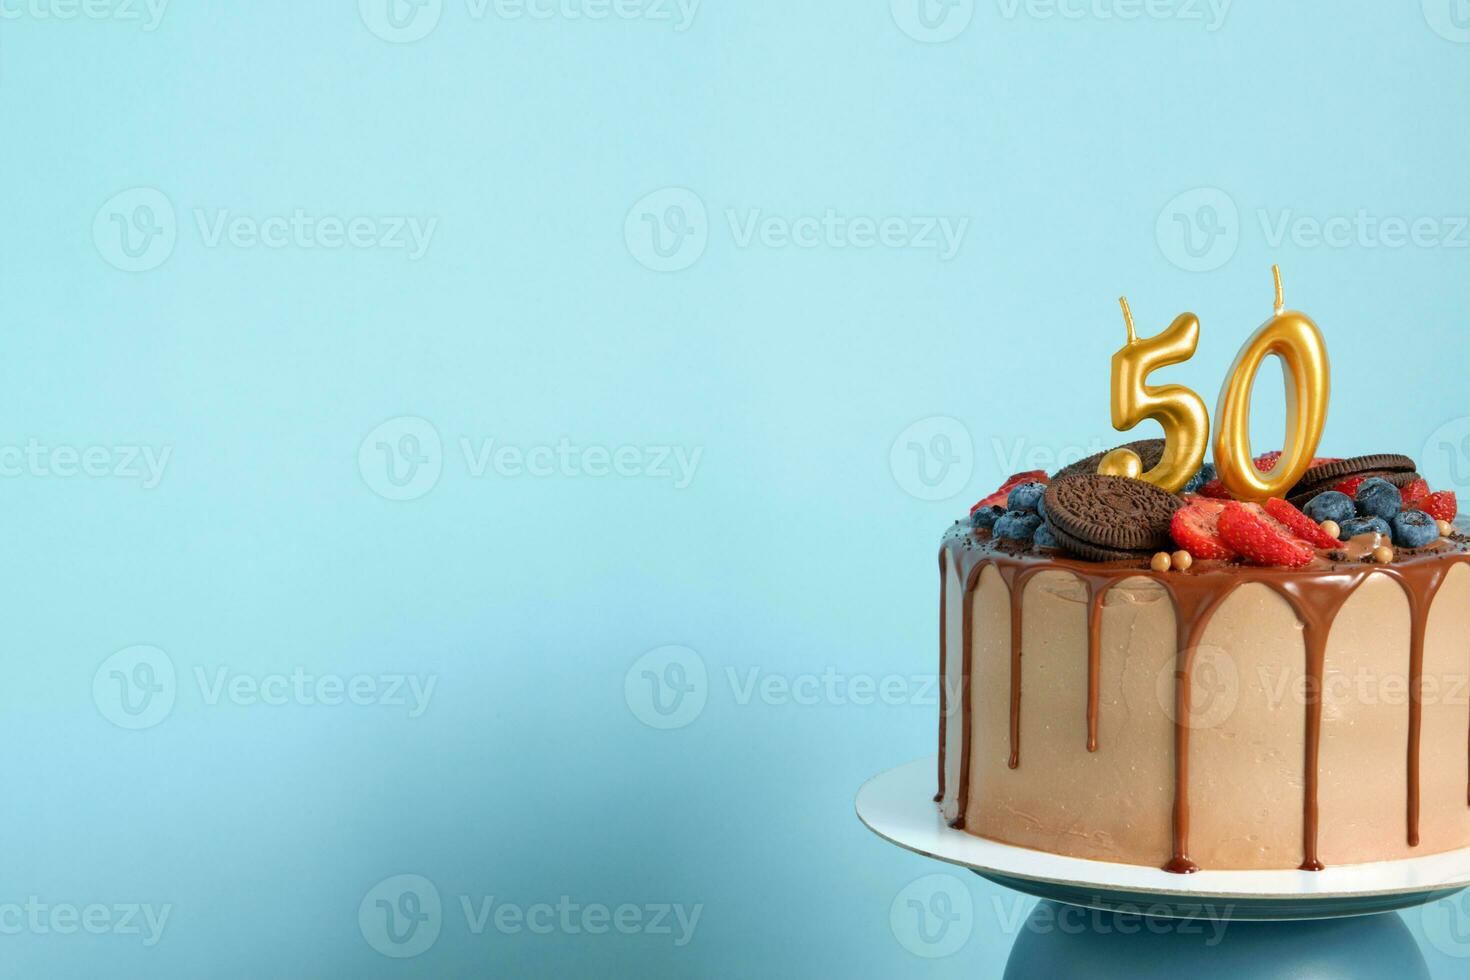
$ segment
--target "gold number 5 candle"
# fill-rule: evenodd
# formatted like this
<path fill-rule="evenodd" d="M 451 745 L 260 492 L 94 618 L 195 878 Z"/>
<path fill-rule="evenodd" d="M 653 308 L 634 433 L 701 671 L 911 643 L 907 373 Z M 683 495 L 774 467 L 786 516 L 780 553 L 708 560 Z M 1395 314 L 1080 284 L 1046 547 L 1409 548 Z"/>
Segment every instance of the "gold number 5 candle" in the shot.
<path fill-rule="evenodd" d="M 1126 298 L 1120 300 L 1128 334 L 1127 344 L 1112 357 L 1112 424 L 1120 431 L 1131 429 L 1148 417 L 1157 420 L 1164 429 L 1165 448 L 1159 464 L 1144 474 L 1139 456 L 1127 448 L 1112 451 L 1099 463 L 1098 473 L 1142 479 L 1172 493 L 1180 490 L 1201 467 L 1209 436 L 1209 422 L 1206 406 L 1198 394 L 1182 385 L 1148 386 L 1147 377 L 1157 369 L 1189 360 L 1197 348 L 1201 324 L 1193 314 L 1181 314 L 1160 334 L 1140 341 Z"/>
<path fill-rule="evenodd" d="M 1215 417 L 1214 458 L 1220 480 L 1237 499 L 1255 502 L 1286 494 L 1311 464 L 1323 431 L 1330 393 L 1330 374 L 1325 342 L 1316 324 L 1302 312 L 1284 311 L 1279 267 L 1273 266 L 1275 285 L 1275 315 L 1256 331 L 1239 353 L 1221 391 Z M 1250 405 L 1253 385 L 1261 363 L 1270 354 L 1281 360 L 1286 384 L 1286 446 L 1272 470 L 1263 473 L 1255 468 L 1250 445 Z"/>

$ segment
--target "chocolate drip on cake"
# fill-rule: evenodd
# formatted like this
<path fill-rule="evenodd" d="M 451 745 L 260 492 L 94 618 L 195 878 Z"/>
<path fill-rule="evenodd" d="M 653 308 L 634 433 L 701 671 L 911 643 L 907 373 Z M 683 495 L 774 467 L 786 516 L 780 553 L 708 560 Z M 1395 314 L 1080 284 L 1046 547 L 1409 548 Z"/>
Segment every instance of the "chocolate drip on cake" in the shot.
<path fill-rule="evenodd" d="M 1104 598 L 1110 588 L 1128 579 L 1143 578 L 1159 584 L 1171 598 L 1176 620 L 1172 850 L 1163 867 L 1170 872 L 1189 873 L 1199 868 L 1190 857 L 1190 725 L 1194 688 L 1194 656 L 1216 611 L 1245 583 L 1262 583 L 1284 598 L 1302 624 L 1306 663 L 1305 748 L 1303 761 L 1302 870 L 1323 870 L 1318 848 L 1320 824 L 1318 805 L 1326 649 L 1334 620 L 1358 587 L 1374 574 L 1385 574 L 1399 583 L 1407 595 L 1412 629 L 1408 662 L 1410 686 L 1406 794 L 1406 838 L 1411 847 L 1419 844 L 1424 651 L 1427 623 L 1434 599 L 1453 565 L 1470 561 L 1464 537 L 1402 557 L 1391 566 L 1349 561 L 1345 552 L 1337 562 L 1320 559 L 1307 569 L 1290 569 L 1202 563 L 1190 571 L 1154 572 L 1142 561 L 1091 562 L 1008 549 L 991 541 L 987 534 L 960 525 L 947 534 L 941 551 L 941 570 L 947 557 L 954 562 L 962 594 L 947 597 L 947 583 L 941 590 L 941 633 L 947 604 L 957 597 L 962 605 L 963 648 L 960 686 L 963 740 L 958 788 L 958 815 L 950 824 L 962 829 L 970 800 L 971 744 L 973 740 L 973 596 L 984 568 L 993 565 L 1008 588 L 1010 612 L 1010 741 L 1008 767 L 1019 767 L 1022 699 L 1023 605 L 1026 583 L 1045 570 L 1064 571 L 1082 582 L 1087 598 L 1087 752 L 1098 750 L 1100 639 Z M 944 783 L 946 692 L 941 690 L 941 797 Z M 946 677 L 946 637 L 941 637 L 941 674 Z"/>

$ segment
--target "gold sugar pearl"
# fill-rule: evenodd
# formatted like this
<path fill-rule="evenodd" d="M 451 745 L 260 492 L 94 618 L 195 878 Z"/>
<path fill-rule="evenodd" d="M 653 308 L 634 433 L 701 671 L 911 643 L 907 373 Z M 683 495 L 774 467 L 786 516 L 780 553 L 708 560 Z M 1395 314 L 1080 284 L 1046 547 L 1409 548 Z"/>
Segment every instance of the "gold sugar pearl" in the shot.
<path fill-rule="evenodd" d="M 1374 561 L 1380 564 L 1387 564 L 1392 562 L 1394 558 L 1394 550 L 1388 546 L 1380 545 L 1373 550 L 1372 555 Z"/>
<path fill-rule="evenodd" d="M 1450 522 L 1443 520 L 1438 520 L 1437 525 L 1439 532 L 1442 537 L 1446 537 L 1452 534 L 1454 529 Z"/>
<path fill-rule="evenodd" d="M 1186 571 L 1190 569 L 1193 563 L 1193 557 L 1191 553 L 1185 550 L 1178 550 L 1171 557 L 1172 568 L 1181 571 Z"/>
<path fill-rule="evenodd" d="M 1171 569 L 1172 561 L 1170 554 L 1162 551 L 1155 554 L 1152 558 L 1150 564 L 1153 571 L 1161 573 L 1167 572 Z"/>
<path fill-rule="evenodd" d="M 1320 525 L 1321 529 L 1328 535 L 1333 538 L 1341 540 L 1341 526 L 1335 521 L 1331 520 L 1325 520 Z"/>

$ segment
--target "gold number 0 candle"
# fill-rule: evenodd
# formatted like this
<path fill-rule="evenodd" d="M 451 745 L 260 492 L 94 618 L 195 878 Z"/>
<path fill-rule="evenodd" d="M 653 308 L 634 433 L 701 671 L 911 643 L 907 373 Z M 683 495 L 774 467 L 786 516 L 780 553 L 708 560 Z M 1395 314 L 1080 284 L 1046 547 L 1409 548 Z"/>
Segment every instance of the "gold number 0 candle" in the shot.
<path fill-rule="evenodd" d="M 1216 410 L 1213 455 L 1220 480 L 1237 499 L 1256 502 L 1285 495 L 1310 466 L 1323 431 L 1330 393 L 1330 372 L 1325 343 L 1317 325 L 1303 313 L 1284 310 L 1279 267 L 1273 266 L 1275 285 L 1275 315 L 1260 327 L 1241 349 L 1222 388 Z M 1253 385 L 1261 363 L 1268 354 L 1281 360 L 1286 384 L 1286 446 L 1272 470 L 1263 473 L 1255 468 L 1250 445 L 1250 405 Z"/>
<path fill-rule="evenodd" d="M 1099 473 L 1142 479 L 1172 493 L 1180 490 L 1201 467 L 1209 436 L 1209 422 L 1206 406 L 1198 394 L 1182 385 L 1148 386 L 1147 377 L 1156 369 L 1190 360 L 1198 345 L 1200 324 L 1193 314 L 1181 314 L 1162 333 L 1140 341 L 1126 298 L 1120 300 L 1128 334 L 1128 343 L 1112 357 L 1112 424 L 1120 431 L 1131 429 L 1147 418 L 1158 420 L 1165 433 L 1165 449 L 1158 465 L 1144 474 L 1140 457 L 1129 449 L 1113 449 L 1098 465 Z"/>

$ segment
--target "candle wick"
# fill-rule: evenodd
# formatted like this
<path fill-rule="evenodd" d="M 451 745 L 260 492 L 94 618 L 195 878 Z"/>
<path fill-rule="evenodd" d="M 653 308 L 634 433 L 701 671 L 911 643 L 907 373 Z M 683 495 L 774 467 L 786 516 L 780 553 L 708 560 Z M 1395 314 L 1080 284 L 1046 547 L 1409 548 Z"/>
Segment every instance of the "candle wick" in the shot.
<path fill-rule="evenodd" d="M 1275 290 L 1275 312 L 1278 316 L 1283 312 L 1284 308 L 1283 290 L 1280 272 L 1278 265 L 1273 264 L 1272 268 Z"/>
<path fill-rule="evenodd" d="M 1128 343 L 1130 346 L 1136 343 L 1137 339 L 1135 325 L 1128 302 L 1125 297 L 1120 297 L 1119 301 L 1121 306 L 1124 317 L 1128 335 Z"/>

